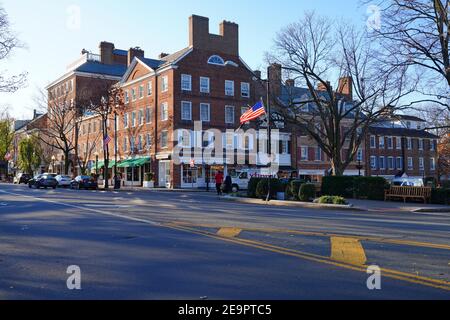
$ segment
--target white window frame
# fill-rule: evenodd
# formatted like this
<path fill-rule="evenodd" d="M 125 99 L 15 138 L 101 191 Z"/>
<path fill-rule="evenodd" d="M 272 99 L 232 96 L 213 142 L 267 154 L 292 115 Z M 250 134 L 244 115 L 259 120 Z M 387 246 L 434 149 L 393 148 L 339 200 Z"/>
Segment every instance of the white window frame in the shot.
<path fill-rule="evenodd" d="M 152 81 L 149 81 L 147 84 L 147 96 L 151 96 L 153 93 L 153 88 Z"/>
<path fill-rule="evenodd" d="M 200 92 L 203 93 L 210 93 L 210 78 L 208 77 L 200 77 Z M 202 87 L 202 81 L 206 81 L 205 80 L 207 81 L 207 88 Z"/>
<path fill-rule="evenodd" d="M 389 150 L 393 150 L 394 148 L 393 142 L 393 138 L 392 136 L 388 136 L 387 139 L 387 146 Z"/>
<path fill-rule="evenodd" d="M 319 161 L 317 162 L 323 161 L 322 150 L 320 147 L 316 147 L 315 156 L 315 161 Z"/>
<path fill-rule="evenodd" d="M 433 156 L 431 159 L 430 157 L 430 171 L 435 171 L 436 169 L 436 160 Z"/>
<path fill-rule="evenodd" d="M 396 137 L 396 148 L 397 150 L 401 150 L 402 148 L 402 138 L 400 137 Z"/>
<path fill-rule="evenodd" d="M 209 103 L 200 103 L 200 107 L 199 105 L 200 111 L 199 109 L 200 113 L 200 121 L 205 122 L 210 122 L 211 120 L 211 112 L 210 114 L 211 110 L 210 105 Z M 207 107 L 208 113 L 208 117 L 207 119 L 203 119 L 202 116 L 203 115 L 202 111 L 202 107 Z"/>
<path fill-rule="evenodd" d="M 145 122 L 148 124 L 152 123 L 152 111 L 150 106 L 148 106 L 147 108 L 146 106 L 145 113 Z"/>
<path fill-rule="evenodd" d="M 169 111 L 168 104 L 167 102 L 163 102 L 161 105 L 161 121 L 168 121 L 169 115 Z"/>
<path fill-rule="evenodd" d="M 414 170 L 414 166 L 413 157 L 408 157 L 408 169 L 410 170 Z"/>
<path fill-rule="evenodd" d="M 188 101 L 182 101 L 181 104 L 181 120 L 184 121 L 192 121 L 192 102 Z M 185 108 L 186 107 L 190 108 L 189 109 L 189 117 L 187 118 L 185 118 L 185 112 L 184 114 Z"/>
<path fill-rule="evenodd" d="M 165 92 L 169 91 L 169 85 L 168 76 L 166 75 L 167 76 L 162 76 L 161 80 L 162 80 L 161 92 Z"/>
<path fill-rule="evenodd" d="M 250 98 L 250 83 L 246 82 L 241 82 L 241 97 L 246 98 Z"/>
<path fill-rule="evenodd" d="M 418 147 L 420 151 L 423 151 L 424 149 L 424 139 L 418 139 Z"/>
<path fill-rule="evenodd" d="M 144 85 L 139 85 L 139 98 L 140 100 L 144 98 L 144 92 L 145 88 L 144 90 Z"/>
<path fill-rule="evenodd" d="M 131 90 L 132 101 L 136 101 L 137 99 L 136 90 L 137 89 L 133 88 Z"/>
<path fill-rule="evenodd" d="M 309 153 L 308 146 L 301 146 L 301 161 L 309 161 Z"/>
<path fill-rule="evenodd" d="M 127 89 L 124 94 L 124 96 L 125 104 L 129 104 L 130 101 L 129 92 Z"/>
<path fill-rule="evenodd" d="M 412 138 L 408 137 L 407 140 L 407 148 L 408 150 L 412 150 L 413 148 L 413 142 Z"/>
<path fill-rule="evenodd" d="M 391 170 L 395 170 L 395 160 L 393 156 L 390 156 L 386 159 L 388 159 L 387 167 L 389 167 L 386 169 Z"/>
<path fill-rule="evenodd" d="M 378 160 L 379 160 L 378 165 L 380 170 L 384 171 L 385 170 L 386 170 L 387 165 L 386 161 L 386 157 L 384 156 L 380 156 Z"/>
<path fill-rule="evenodd" d="M 379 137 L 379 145 L 380 149 L 384 149 L 386 148 L 385 137 L 386 136 L 383 136 Z"/>
<path fill-rule="evenodd" d="M 419 157 L 419 170 L 424 170 L 425 168 L 424 158 L 423 157 Z"/>
<path fill-rule="evenodd" d="M 134 111 L 132 112 L 131 113 L 131 127 L 134 128 L 136 127 L 136 112 Z"/>
<path fill-rule="evenodd" d="M 124 129 L 130 128 L 129 127 L 129 115 L 130 114 L 126 113 L 124 115 L 123 121 Z"/>
<path fill-rule="evenodd" d="M 371 169 L 376 170 L 377 168 L 377 157 L 375 156 L 371 156 L 370 159 L 370 163 Z"/>
<path fill-rule="evenodd" d="M 168 147 L 169 141 L 168 132 L 167 130 L 163 130 L 162 132 L 161 130 L 161 148 L 163 149 L 167 149 Z M 163 144 L 163 136 L 166 135 L 166 145 Z"/>
<path fill-rule="evenodd" d="M 435 144 L 435 140 L 431 139 L 429 140 L 430 146 L 430 151 L 436 151 Z"/>
<path fill-rule="evenodd" d="M 226 105 L 225 108 L 225 123 L 228 124 L 234 124 L 235 122 L 235 108 L 234 106 Z M 233 117 L 232 121 L 228 121 L 227 116 L 227 110 L 232 110 L 232 119 Z"/>
<path fill-rule="evenodd" d="M 376 149 L 376 144 L 377 146 L 376 140 L 376 136 L 372 135 L 370 137 L 370 148 L 372 149 Z M 372 143 L 373 141 L 373 145 Z"/>
<path fill-rule="evenodd" d="M 234 81 L 232 80 L 225 80 L 225 94 L 226 96 L 230 96 L 234 97 L 235 95 Z M 228 86 L 231 86 L 231 88 L 228 88 Z"/>
<path fill-rule="evenodd" d="M 139 126 L 143 126 L 145 121 L 144 120 L 144 110 L 142 109 L 141 108 L 138 112 L 138 124 Z"/>
<path fill-rule="evenodd" d="M 404 157 L 397 157 L 396 160 L 396 169 L 400 170 L 401 169 L 404 167 L 403 158 Z"/>
<path fill-rule="evenodd" d="M 188 74 L 181 74 L 181 90 L 184 91 L 192 91 L 192 76 Z M 189 85 L 185 87 L 185 84 L 187 84 Z"/>

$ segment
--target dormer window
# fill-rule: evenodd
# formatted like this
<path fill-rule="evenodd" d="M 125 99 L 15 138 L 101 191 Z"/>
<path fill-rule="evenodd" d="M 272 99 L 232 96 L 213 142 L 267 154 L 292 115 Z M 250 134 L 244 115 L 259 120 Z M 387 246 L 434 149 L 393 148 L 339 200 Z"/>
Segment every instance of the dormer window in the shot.
<path fill-rule="evenodd" d="M 225 65 L 225 61 L 221 57 L 217 55 L 212 55 L 208 60 L 208 64 L 223 66 Z"/>

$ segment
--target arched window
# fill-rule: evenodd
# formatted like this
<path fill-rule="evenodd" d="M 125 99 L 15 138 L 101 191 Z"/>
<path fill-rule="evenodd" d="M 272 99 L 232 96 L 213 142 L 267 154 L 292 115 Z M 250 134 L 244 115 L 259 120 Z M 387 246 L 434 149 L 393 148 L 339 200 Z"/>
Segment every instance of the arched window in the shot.
<path fill-rule="evenodd" d="M 208 60 L 208 64 L 218 65 L 223 66 L 225 65 L 225 61 L 221 57 L 217 55 L 215 55 L 211 56 Z"/>

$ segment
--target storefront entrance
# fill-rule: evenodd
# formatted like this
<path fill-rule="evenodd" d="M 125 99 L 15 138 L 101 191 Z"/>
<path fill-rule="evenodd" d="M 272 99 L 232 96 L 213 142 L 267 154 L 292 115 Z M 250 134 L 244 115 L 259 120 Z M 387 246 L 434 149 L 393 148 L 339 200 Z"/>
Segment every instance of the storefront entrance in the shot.
<path fill-rule="evenodd" d="M 192 167 L 189 165 L 184 165 L 182 169 L 183 174 L 182 177 L 182 182 L 181 187 L 184 188 L 198 188 L 199 186 L 199 176 L 202 175 L 198 167 Z"/>
<path fill-rule="evenodd" d="M 171 180 L 170 161 L 161 161 L 160 159 L 159 164 L 159 172 L 158 177 L 159 175 L 158 183 L 159 187 L 173 187 L 170 185 L 171 186 L 167 185 L 171 182 Z"/>

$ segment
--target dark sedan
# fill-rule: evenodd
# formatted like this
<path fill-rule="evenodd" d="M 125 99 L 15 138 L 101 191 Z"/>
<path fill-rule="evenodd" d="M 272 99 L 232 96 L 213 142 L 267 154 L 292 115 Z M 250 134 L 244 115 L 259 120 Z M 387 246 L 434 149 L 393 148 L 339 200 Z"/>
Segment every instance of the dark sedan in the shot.
<path fill-rule="evenodd" d="M 71 186 L 70 184 L 71 189 L 78 189 L 76 190 L 85 189 L 90 189 L 97 190 L 98 188 L 98 184 L 96 180 L 92 177 L 88 176 L 77 176 L 73 181 L 72 179 Z"/>
<path fill-rule="evenodd" d="M 37 188 L 35 189 L 46 188 L 44 189 L 51 188 L 56 189 L 56 188 L 58 184 L 57 180 L 53 177 L 49 175 L 42 174 L 36 176 L 28 181 L 28 184 L 29 188 Z"/>

